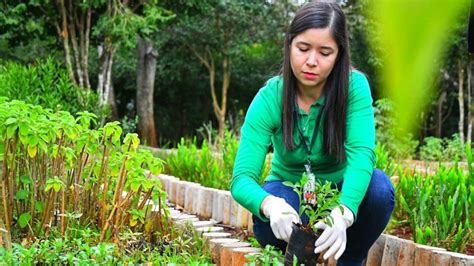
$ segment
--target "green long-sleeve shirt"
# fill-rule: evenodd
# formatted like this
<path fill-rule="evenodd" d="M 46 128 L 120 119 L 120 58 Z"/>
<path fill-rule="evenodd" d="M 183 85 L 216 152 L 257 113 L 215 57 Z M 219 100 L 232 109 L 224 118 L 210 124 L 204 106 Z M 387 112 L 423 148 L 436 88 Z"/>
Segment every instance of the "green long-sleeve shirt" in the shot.
<path fill-rule="evenodd" d="M 263 220 L 268 220 L 260 214 L 260 206 L 264 198 L 270 195 L 259 186 L 258 181 L 269 145 L 273 143 L 274 151 L 270 174 L 265 181 L 278 180 L 296 182 L 301 178 L 308 156 L 301 142 L 299 134 L 295 126 L 294 139 L 297 148 L 292 151 L 288 151 L 284 148 L 281 118 L 282 113 L 283 81 L 281 77 L 273 77 L 259 91 L 253 100 L 247 112 L 241 131 L 241 138 L 236 158 L 231 185 L 231 193 L 236 201 Z M 340 199 L 340 203 L 346 206 L 357 216 L 358 208 L 366 192 L 373 170 L 375 162 L 375 125 L 370 88 L 366 77 L 361 73 L 355 70 L 350 74 L 346 138 L 345 143 L 346 163 L 338 163 L 334 156 L 327 156 L 322 153 L 324 116 L 322 119 L 317 138 L 311 150 L 311 161 L 312 169 L 316 177 L 337 183 L 344 180 Z M 298 109 L 300 123 L 300 127 L 305 128 L 303 134 L 309 148 L 316 123 L 316 118 L 325 100 L 324 95 L 310 107 L 310 113 L 306 114 L 302 109 Z"/>

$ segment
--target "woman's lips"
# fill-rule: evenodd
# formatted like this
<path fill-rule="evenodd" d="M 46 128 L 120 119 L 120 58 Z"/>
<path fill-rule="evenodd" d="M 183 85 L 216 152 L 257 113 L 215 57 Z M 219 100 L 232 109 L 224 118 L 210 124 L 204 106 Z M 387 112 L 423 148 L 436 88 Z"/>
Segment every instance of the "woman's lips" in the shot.
<path fill-rule="evenodd" d="M 303 72 L 304 76 L 306 79 L 310 79 L 311 80 L 316 78 L 317 76 L 317 74 L 308 72 Z"/>

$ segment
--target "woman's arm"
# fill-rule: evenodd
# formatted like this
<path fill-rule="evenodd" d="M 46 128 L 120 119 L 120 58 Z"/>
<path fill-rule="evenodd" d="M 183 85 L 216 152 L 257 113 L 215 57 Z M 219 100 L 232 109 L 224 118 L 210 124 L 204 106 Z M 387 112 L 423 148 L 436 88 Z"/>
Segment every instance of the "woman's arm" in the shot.
<path fill-rule="evenodd" d="M 269 194 L 261 188 L 258 182 L 268 149 L 270 145 L 274 127 L 276 116 L 278 116 L 278 111 L 274 107 L 274 98 L 277 92 L 276 88 L 278 81 L 274 79 L 267 81 L 266 86 L 259 91 L 252 102 L 247 112 L 244 123 L 241 130 L 241 139 L 236 157 L 231 185 L 231 191 L 232 195 L 237 202 L 264 221 L 267 220 L 261 211 L 264 204 L 264 200 Z"/>
<path fill-rule="evenodd" d="M 367 79 L 363 74 L 354 70 L 351 76 L 349 94 L 349 102 L 347 118 L 347 126 L 345 146 L 346 150 L 347 166 L 344 175 L 344 180 L 340 202 L 350 209 L 356 218 L 359 206 L 367 190 L 374 167 L 375 163 L 375 123 L 371 92 Z"/>

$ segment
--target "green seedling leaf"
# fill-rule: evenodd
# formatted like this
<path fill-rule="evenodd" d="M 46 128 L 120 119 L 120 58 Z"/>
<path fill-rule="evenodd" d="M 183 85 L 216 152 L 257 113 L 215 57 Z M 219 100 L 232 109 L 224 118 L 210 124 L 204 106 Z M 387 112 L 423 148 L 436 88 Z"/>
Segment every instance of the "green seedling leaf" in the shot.
<path fill-rule="evenodd" d="M 7 119 L 5 123 L 5 125 L 8 125 L 6 126 L 13 124 L 17 122 L 17 119 L 12 117 L 11 117 Z"/>
<path fill-rule="evenodd" d="M 24 175 L 20 177 L 20 182 L 24 184 L 32 184 L 32 181 L 29 176 L 25 175 Z"/>
<path fill-rule="evenodd" d="M 17 191 L 15 196 L 17 200 L 24 200 L 28 198 L 29 192 L 26 190 L 19 190 Z"/>
<path fill-rule="evenodd" d="M 27 136 L 29 132 L 29 129 L 27 124 L 23 122 L 19 123 L 19 131 L 20 135 L 25 136 Z"/>
<path fill-rule="evenodd" d="M 27 151 L 29 156 L 32 158 L 34 158 L 36 156 L 38 148 L 37 150 L 37 146 L 34 146 L 28 145 Z"/>
<path fill-rule="evenodd" d="M 138 192 L 138 191 L 140 187 L 141 183 L 137 182 L 134 182 L 130 184 L 130 186 L 133 192 L 136 192 L 134 193 Z"/>
<path fill-rule="evenodd" d="M 131 143 L 131 151 L 136 150 L 136 149 L 140 143 L 140 139 L 138 138 L 138 134 L 134 133 L 128 133 L 125 137 L 124 142 L 124 146 L 123 148 L 125 152 L 126 150 L 124 149 L 128 149 L 128 147 Z"/>
<path fill-rule="evenodd" d="M 22 228 L 26 227 L 31 219 L 31 215 L 28 211 L 28 213 L 24 213 L 20 215 L 19 220 L 20 221 L 18 221 L 21 228 Z"/>
<path fill-rule="evenodd" d="M 13 138 L 15 134 L 17 127 L 17 125 L 10 125 L 12 126 L 8 126 L 7 129 L 7 138 Z"/>
<path fill-rule="evenodd" d="M 61 188 L 61 184 L 55 183 L 54 185 L 53 183 L 53 188 L 55 192 L 59 192 Z"/>
<path fill-rule="evenodd" d="M 42 213 L 44 210 L 44 203 L 41 201 L 37 201 L 35 204 L 35 208 L 37 212 Z"/>

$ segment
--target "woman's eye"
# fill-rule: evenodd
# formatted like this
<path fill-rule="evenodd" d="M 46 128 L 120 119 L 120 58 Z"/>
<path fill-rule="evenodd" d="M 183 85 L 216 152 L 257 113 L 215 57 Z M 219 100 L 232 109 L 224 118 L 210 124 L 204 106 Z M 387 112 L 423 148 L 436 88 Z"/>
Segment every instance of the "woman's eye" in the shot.
<path fill-rule="evenodd" d="M 330 53 L 321 53 L 322 56 L 326 57 L 330 55 Z"/>
<path fill-rule="evenodd" d="M 305 52 L 309 50 L 308 48 L 298 48 L 301 52 Z"/>

